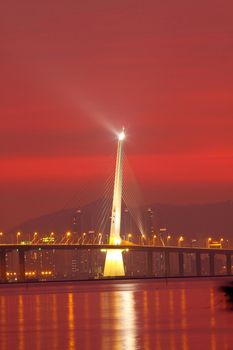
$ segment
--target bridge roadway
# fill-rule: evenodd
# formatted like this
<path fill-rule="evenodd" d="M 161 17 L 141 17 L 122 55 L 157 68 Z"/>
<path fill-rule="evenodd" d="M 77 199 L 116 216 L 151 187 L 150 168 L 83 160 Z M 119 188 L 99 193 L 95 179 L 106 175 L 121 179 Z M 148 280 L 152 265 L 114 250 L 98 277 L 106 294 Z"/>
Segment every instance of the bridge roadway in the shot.
<path fill-rule="evenodd" d="M 0 252 L 3 251 L 10 252 L 16 250 L 28 251 L 33 250 L 41 249 L 46 250 L 74 250 L 72 249 L 79 250 L 84 250 L 115 249 L 121 249 L 126 250 L 126 249 L 134 251 L 146 251 L 163 252 L 165 251 L 177 253 L 181 252 L 188 253 L 196 253 L 198 252 L 202 254 L 210 254 L 208 253 L 217 254 L 229 254 L 233 255 L 233 249 L 217 248 L 186 247 L 166 246 L 139 245 L 134 244 L 120 245 L 98 244 L 84 244 L 66 243 L 62 243 L 56 244 L 52 243 L 48 244 L 41 243 L 39 244 L 0 244 Z"/>
<path fill-rule="evenodd" d="M 232 263 L 233 249 L 220 249 L 193 247 L 153 246 L 129 244 L 125 245 L 93 244 L 73 244 L 61 243 L 59 244 L 30 244 L 26 245 L 18 244 L 0 244 L 0 282 L 7 282 L 6 271 L 6 254 L 13 251 L 17 251 L 19 255 L 19 281 L 25 281 L 25 253 L 32 250 L 96 250 L 119 249 L 137 252 L 138 251 L 147 253 L 147 257 L 148 277 L 154 277 L 153 268 L 153 253 L 157 252 L 164 253 L 165 261 L 165 267 L 166 275 L 169 276 L 170 272 L 170 253 L 178 253 L 179 277 L 184 276 L 184 254 L 195 254 L 196 272 L 196 276 L 202 276 L 202 270 L 201 255 L 206 253 L 209 257 L 209 266 L 210 276 L 215 276 L 215 255 L 225 255 L 226 259 L 226 275 L 232 275 Z"/>

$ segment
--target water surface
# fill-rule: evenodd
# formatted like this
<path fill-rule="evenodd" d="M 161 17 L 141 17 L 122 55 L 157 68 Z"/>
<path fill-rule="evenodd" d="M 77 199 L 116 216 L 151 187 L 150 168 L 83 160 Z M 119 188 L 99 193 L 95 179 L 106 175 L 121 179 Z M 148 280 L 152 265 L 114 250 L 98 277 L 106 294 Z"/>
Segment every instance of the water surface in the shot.
<path fill-rule="evenodd" d="M 110 350 L 123 349 L 127 350 L 146 349 L 167 350 L 216 349 L 227 350 L 233 349 L 233 312 L 228 311 L 224 299 L 217 289 L 225 280 L 207 279 L 181 279 L 177 280 L 156 280 L 85 282 L 63 283 L 44 283 L 25 285 L 0 285 L 0 350 L 47 350 L 99 349 Z"/>

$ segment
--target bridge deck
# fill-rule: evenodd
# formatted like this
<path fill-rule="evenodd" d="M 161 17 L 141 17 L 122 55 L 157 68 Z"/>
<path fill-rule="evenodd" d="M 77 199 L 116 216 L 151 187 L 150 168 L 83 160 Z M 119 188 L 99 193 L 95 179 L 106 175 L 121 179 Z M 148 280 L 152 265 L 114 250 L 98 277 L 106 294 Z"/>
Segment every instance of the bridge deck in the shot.
<path fill-rule="evenodd" d="M 119 249 L 133 251 L 144 251 L 161 252 L 165 251 L 169 252 L 196 253 L 207 254 L 211 253 L 220 254 L 233 254 L 233 249 L 226 249 L 220 248 L 220 249 L 193 247 L 187 247 L 159 246 L 137 245 L 114 245 L 104 244 L 98 245 L 100 244 L 69 244 L 61 243 L 59 244 L 30 244 L 26 245 L 18 244 L 0 244 L 0 250 L 8 251 L 9 252 L 15 250 L 29 251 L 32 250 L 89 250 L 112 249 Z"/>

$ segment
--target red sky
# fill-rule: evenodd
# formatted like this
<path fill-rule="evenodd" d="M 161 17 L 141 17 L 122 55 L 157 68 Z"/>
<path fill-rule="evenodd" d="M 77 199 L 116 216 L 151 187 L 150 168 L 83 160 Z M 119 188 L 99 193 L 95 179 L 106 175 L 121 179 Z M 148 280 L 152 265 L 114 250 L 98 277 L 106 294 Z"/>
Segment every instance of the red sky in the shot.
<path fill-rule="evenodd" d="M 126 152 L 135 174 L 139 181 L 146 201 L 180 203 L 218 201 L 233 198 L 233 97 L 233 41 L 232 0 L 210 1 L 115 0 L 55 1 L 49 0 L 36 2 L 10 0 L 0 5 L 0 196 L 0 230 L 4 230 L 25 219 L 61 208 L 74 192 L 81 190 L 84 184 L 89 183 L 86 200 L 94 198 L 97 186 L 106 179 L 106 169 L 116 150 L 116 141 L 112 130 L 120 129 L 123 124 L 127 131 Z"/>

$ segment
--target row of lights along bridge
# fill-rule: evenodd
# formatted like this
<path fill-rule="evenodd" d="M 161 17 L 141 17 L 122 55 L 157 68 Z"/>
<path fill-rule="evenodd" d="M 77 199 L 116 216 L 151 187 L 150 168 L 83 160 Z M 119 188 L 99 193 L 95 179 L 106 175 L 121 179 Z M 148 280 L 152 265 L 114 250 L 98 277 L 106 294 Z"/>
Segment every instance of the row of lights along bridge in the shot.
<path fill-rule="evenodd" d="M 150 239 L 144 234 L 139 235 L 137 234 L 128 233 L 123 239 L 129 242 L 142 245 L 163 246 L 193 247 L 220 248 L 231 248 L 228 240 L 222 237 L 217 240 L 213 239 L 212 237 L 208 237 L 201 240 L 193 239 L 189 239 L 182 235 L 176 235 L 166 234 L 167 228 L 161 228 L 158 234 L 154 234 Z M 44 236 L 35 232 L 32 234 L 26 234 L 18 231 L 15 235 L 15 241 L 10 243 L 23 245 L 32 244 L 99 244 L 99 245 L 108 243 L 108 236 L 101 233 L 95 233 L 94 231 L 84 232 L 78 235 L 69 231 L 62 235 L 56 234 L 53 232 L 46 236 Z M 6 242 L 4 239 L 4 233 L 0 231 L 0 244 L 5 244 Z"/>

